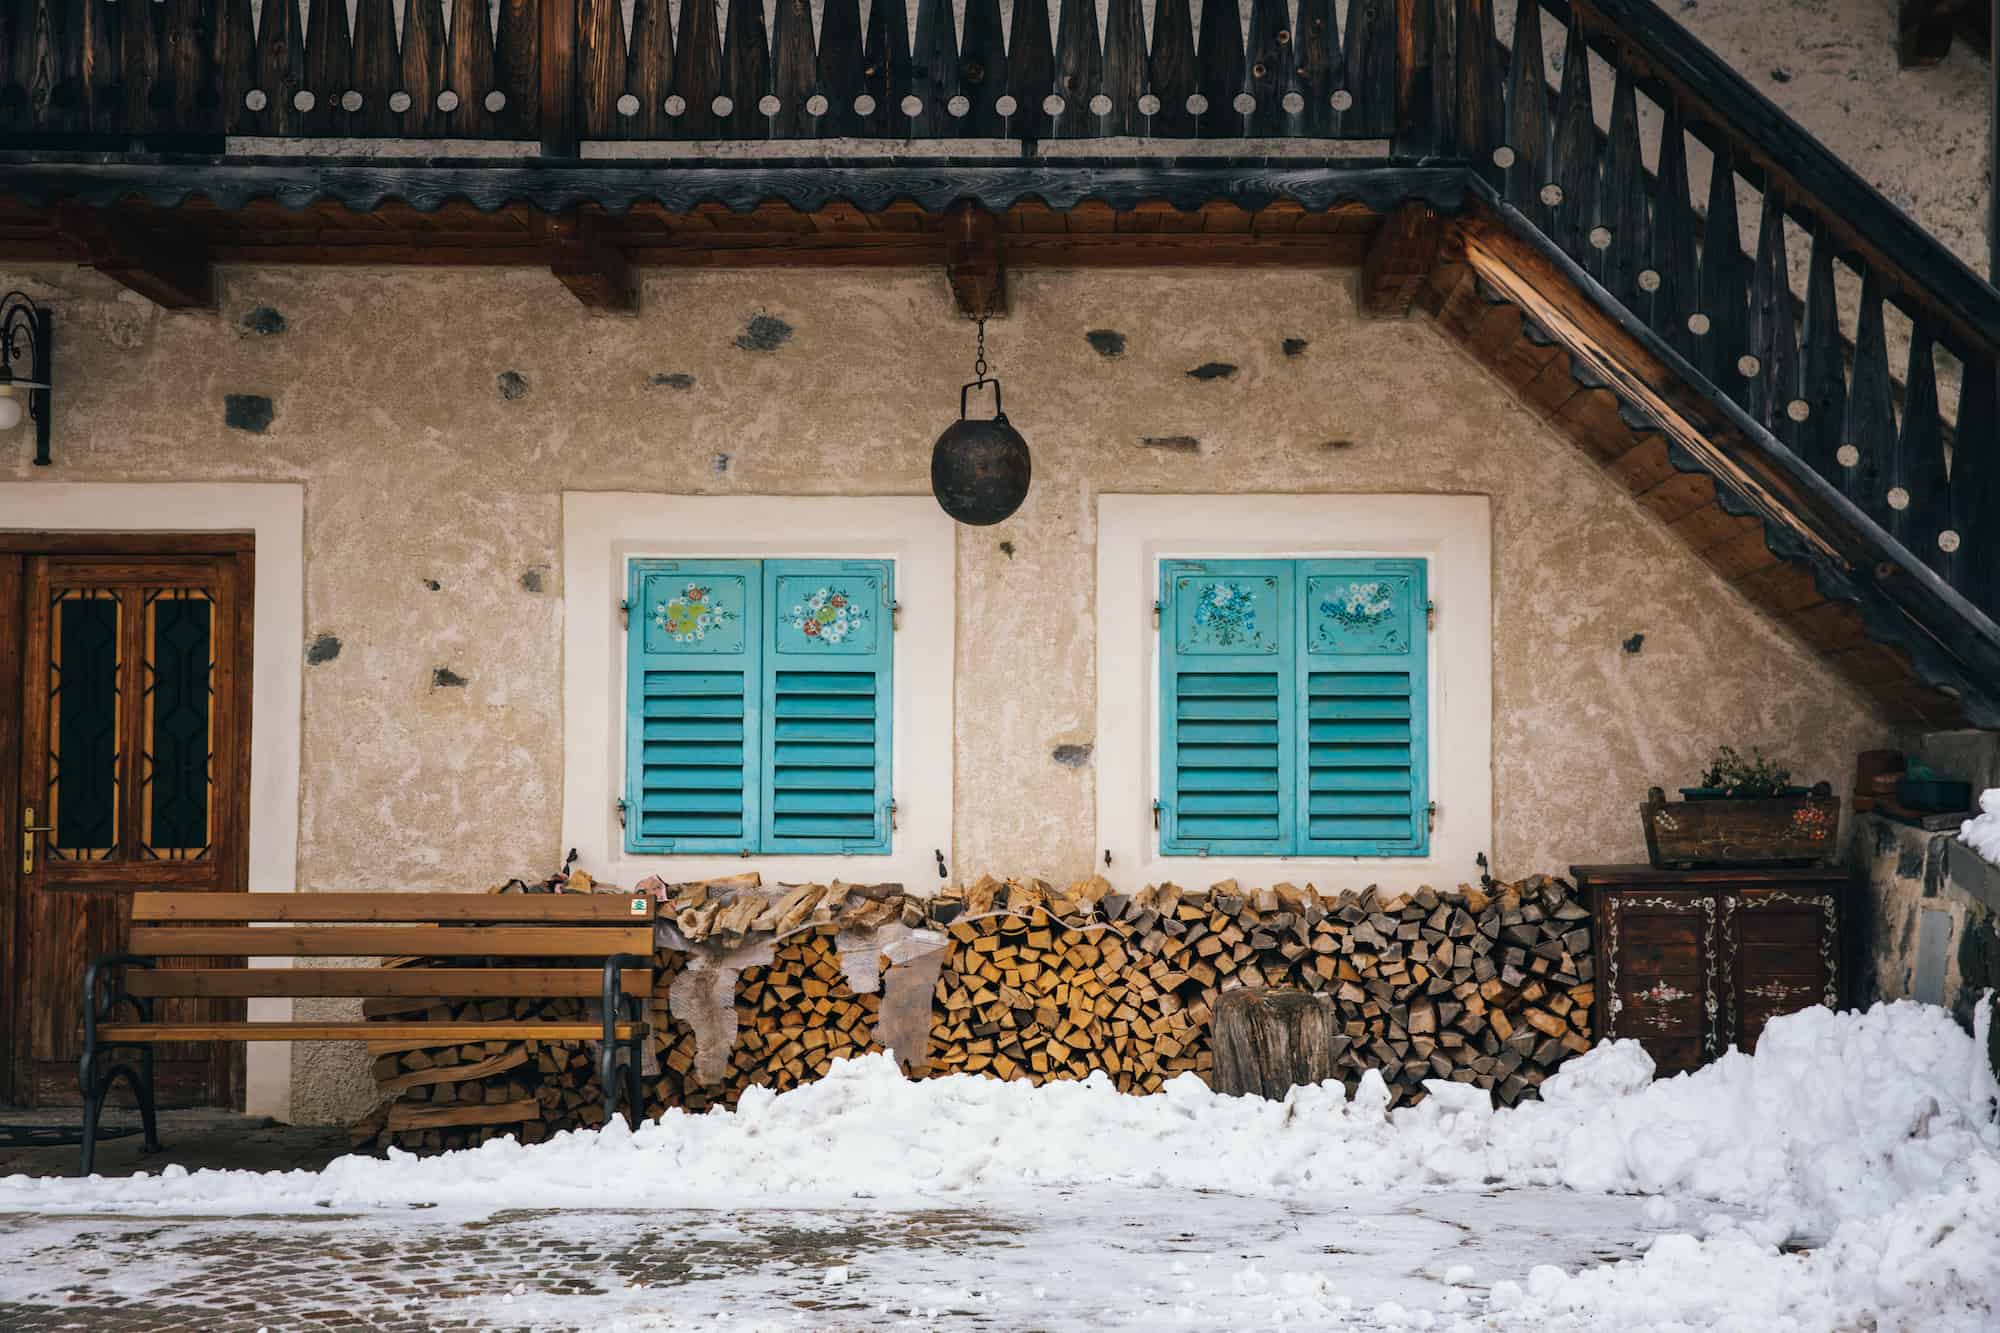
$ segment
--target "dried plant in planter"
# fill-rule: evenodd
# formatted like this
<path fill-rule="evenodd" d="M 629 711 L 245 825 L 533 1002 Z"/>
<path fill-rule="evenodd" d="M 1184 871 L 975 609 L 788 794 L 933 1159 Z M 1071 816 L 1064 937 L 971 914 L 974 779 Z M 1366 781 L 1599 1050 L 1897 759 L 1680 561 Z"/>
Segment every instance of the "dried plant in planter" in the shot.
<path fill-rule="evenodd" d="M 1681 788 L 1682 794 L 1689 799 L 1763 799 L 1804 794 L 1805 788 L 1790 786 L 1791 771 L 1766 758 L 1759 747 L 1753 747 L 1750 758 L 1746 759 L 1732 746 L 1724 745 L 1718 748 L 1698 786 Z"/>

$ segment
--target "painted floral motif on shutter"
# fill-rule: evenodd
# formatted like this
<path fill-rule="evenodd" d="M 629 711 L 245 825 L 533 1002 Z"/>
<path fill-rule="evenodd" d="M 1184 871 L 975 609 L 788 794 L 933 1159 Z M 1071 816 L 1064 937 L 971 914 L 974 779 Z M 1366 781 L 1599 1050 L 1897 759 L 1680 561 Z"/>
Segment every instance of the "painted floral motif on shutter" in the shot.
<path fill-rule="evenodd" d="M 850 635 L 864 629 L 872 616 L 865 606 L 857 604 L 848 588 L 836 585 L 820 587 L 800 602 L 794 602 L 787 614 L 789 625 L 810 643 L 829 647 L 840 644 Z"/>
<path fill-rule="evenodd" d="M 1367 579 L 1313 579 L 1310 586 L 1315 600 L 1315 649 L 1342 653 L 1395 653 L 1408 646 L 1409 579 L 1387 577 Z"/>
<path fill-rule="evenodd" d="M 676 643 L 699 642 L 706 639 L 708 633 L 738 619 L 740 612 L 722 603 L 709 585 L 689 582 L 678 595 L 656 604 L 653 611 L 656 626 L 667 633 Z"/>

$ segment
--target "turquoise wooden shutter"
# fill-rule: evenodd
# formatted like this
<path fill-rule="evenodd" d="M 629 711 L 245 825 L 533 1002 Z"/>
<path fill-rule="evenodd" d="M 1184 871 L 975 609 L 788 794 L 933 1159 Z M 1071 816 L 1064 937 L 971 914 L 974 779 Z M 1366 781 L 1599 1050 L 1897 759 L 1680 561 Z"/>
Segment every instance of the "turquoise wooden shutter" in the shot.
<path fill-rule="evenodd" d="M 634 560 L 629 570 L 625 846 L 631 852 L 706 852 L 755 849 L 760 835 L 760 790 L 750 769 L 760 752 L 762 583 L 757 561 Z"/>
<path fill-rule="evenodd" d="M 1300 852 L 1359 856 L 1421 856 L 1428 852 L 1428 631 L 1426 562 L 1418 558 L 1299 561 L 1303 652 L 1297 691 L 1307 730 L 1299 808 Z"/>
<path fill-rule="evenodd" d="M 894 624 L 893 565 L 886 561 L 826 560 L 773 560 L 764 562 L 764 700 L 768 726 L 763 748 L 767 818 L 762 846 L 768 851 L 868 853 L 890 851 L 891 753 Z"/>
<path fill-rule="evenodd" d="M 1160 647 L 1161 699 L 1160 851 L 1169 855 L 1227 854 L 1280 855 L 1292 850 L 1296 730 L 1294 570 L 1290 561 L 1164 562 L 1162 566 Z"/>

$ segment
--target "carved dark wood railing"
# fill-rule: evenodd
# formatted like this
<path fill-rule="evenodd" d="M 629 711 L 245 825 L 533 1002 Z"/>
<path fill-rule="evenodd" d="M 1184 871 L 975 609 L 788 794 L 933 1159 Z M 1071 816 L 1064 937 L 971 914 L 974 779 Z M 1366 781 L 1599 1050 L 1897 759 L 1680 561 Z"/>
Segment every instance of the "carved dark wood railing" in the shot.
<path fill-rule="evenodd" d="M 629 33 L 619 0 L 408 0 L 400 34 L 391 0 L 359 0 L 350 24 L 346 0 L 310 0 L 304 18 L 283 0 L 263 4 L 259 22 L 249 0 L 0 0 L 0 134 L 157 138 L 216 136 L 539 140 L 563 150 L 581 138 L 660 140 L 867 138 L 1065 139 L 1138 135 L 1169 138 L 1388 138 L 1394 122 L 1398 15 L 1432 0 L 1346 0 L 1344 27 L 1334 0 L 1294 0 L 1249 0 L 1247 44 L 1237 0 L 1208 0 L 1197 33 L 1189 0 L 1160 0 L 1149 44 L 1142 0 L 1113 0 L 1101 32 L 1094 0 L 1018 0 L 1009 41 L 998 0 L 970 0 L 960 37 L 950 0 L 873 0 L 827 0 L 816 41 L 809 0 L 779 0 L 767 26 L 763 0 L 681 4 L 676 32 L 667 0 L 635 0 Z"/>
<path fill-rule="evenodd" d="M 1420 114 L 1398 143 L 1469 161 L 1495 194 L 1580 266 L 1719 391 L 1971 604 L 2000 619 L 2000 401 L 1996 401 L 1996 363 L 2000 363 L 2000 294 L 1646 0 L 1446 0 L 1450 13 L 1428 12 L 1417 58 L 1401 75 Z M 1709 156 L 1706 186 L 1690 177 L 1690 140 Z M 1908 354 L 1891 366 L 1889 321 Z M 1512 13 L 1505 43 L 1496 38 L 1496 18 Z M 1957 401 L 1941 398 L 1941 367 Z"/>

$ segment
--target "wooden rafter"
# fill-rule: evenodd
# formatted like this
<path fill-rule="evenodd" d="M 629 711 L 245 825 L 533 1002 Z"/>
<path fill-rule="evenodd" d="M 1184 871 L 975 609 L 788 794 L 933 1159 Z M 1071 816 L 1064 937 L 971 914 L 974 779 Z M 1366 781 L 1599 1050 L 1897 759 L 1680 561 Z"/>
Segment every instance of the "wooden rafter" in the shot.
<path fill-rule="evenodd" d="M 1439 217 L 1426 203 L 1412 202 L 1397 208 L 1378 230 L 1363 261 L 1359 297 L 1360 313 L 1373 317 L 1400 317 L 1407 314 L 1417 291 L 1437 261 L 1442 232 Z"/>
<path fill-rule="evenodd" d="M 945 270 L 960 312 L 970 318 L 999 317 L 1008 313 L 1002 238 L 998 220 L 992 212 L 971 201 L 956 203 L 944 214 Z"/>
<path fill-rule="evenodd" d="M 543 221 L 551 271 L 587 309 L 603 311 L 631 311 L 637 307 L 636 291 L 625 255 L 604 235 L 601 214 L 593 208 L 551 215 Z"/>
<path fill-rule="evenodd" d="M 156 219 L 143 223 L 126 214 L 71 205 L 60 209 L 61 224 L 73 242 L 83 249 L 82 261 L 166 309 L 211 308 L 214 303 L 213 273 L 206 247 L 198 236 L 175 220 Z"/>

